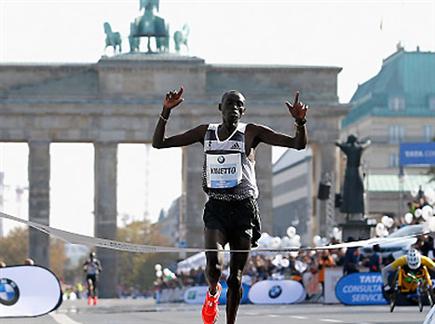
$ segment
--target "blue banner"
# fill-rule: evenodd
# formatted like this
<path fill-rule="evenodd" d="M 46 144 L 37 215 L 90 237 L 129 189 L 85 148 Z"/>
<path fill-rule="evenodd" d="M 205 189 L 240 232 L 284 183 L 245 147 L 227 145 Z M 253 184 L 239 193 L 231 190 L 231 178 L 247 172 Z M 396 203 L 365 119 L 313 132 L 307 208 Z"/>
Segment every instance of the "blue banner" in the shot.
<path fill-rule="evenodd" d="M 401 166 L 408 165 L 435 165 L 435 142 L 431 142 L 427 143 L 400 143 L 400 150 L 399 163 Z"/>
<path fill-rule="evenodd" d="M 336 285 L 336 298 L 342 303 L 348 305 L 378 305 L 387 304 L 387 302 L 383 296 L 382 289 L 383 283 L 381 273 L 373 272 L 366 272 L 364 273 L 354 273 L 341 278 Z"/>

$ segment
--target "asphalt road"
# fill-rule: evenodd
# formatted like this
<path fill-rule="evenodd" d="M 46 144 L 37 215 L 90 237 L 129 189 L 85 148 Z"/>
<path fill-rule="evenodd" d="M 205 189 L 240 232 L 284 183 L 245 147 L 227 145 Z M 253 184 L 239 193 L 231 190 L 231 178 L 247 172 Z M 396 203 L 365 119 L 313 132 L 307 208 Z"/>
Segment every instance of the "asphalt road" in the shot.
<path fill-rule="evenodd" d="M 201 324 L 200 305 L 173 304 L 155 305 L 153 301 L 135 300 L 101 300 L 98 306 L 87 306 L 84 300 L 77 301 L 66 301 L 55 313 L 36 318 L 10 319 L 0 319 L 0 324 L 143 324 L 152 323 L 181 324 Z M 330 323 L 375 324 L 421 324 L 430 308 L 426 306 L 422 313 L 419 313 L 417 306 L 397 306 L 394 312 L 390 314 L 388 306 L 363 306 L 355 307 L 339 305 L 307 304 L 299 304 L 295 305 L 279 305 L 275 306 L 265 305 L 242 305 L 239 311 L 237 324 L 321 324 Z M 224 306 L 221 306 L 221 317 L 217 324 L 225 324 Z"/>

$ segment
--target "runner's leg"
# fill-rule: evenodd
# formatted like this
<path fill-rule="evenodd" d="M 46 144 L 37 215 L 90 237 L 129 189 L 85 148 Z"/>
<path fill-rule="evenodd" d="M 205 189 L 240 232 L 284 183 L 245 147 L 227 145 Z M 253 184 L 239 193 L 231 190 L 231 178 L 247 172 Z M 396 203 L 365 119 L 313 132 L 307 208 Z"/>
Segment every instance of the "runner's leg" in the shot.
<path fill-rule="evenodd" d="M 221 253 L 216 252 L 206 252 L 206 268 L 205 273 L 209 288 L 210 293 L 213 295 L 216 293 L 216 287 L 218 283 L 222 273 L 223 262 Z M 226 243 L 226 239 L 223 233 L 219 230 L 206 228 L 204 231 L 205 245 L 205 249 L 222 249 Z"/>
<path fill-rule="evenodd" d="M 227 319 L 227 324 L 234 324 L 236 320 L 236 317 L 242 296 L 242 279 L 243 271 L 246 265 L 249 256 L 248 252 L 237 252 L 231 253 L 230 266 L 230 274 L 227 280 L 228 287 L 227 296 L 227 303 L 226 307 Z M 250 250 L 251 246 L 251 239 L 244 237 L 239 237 L 230 241 L 230 248 L 233 250 Z"/>

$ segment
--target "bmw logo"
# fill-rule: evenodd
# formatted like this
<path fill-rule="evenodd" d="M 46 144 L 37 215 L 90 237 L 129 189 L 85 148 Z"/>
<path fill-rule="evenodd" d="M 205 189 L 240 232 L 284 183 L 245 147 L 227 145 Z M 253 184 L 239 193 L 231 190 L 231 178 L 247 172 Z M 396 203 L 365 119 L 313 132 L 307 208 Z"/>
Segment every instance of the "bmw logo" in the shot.
<path fill-rule="evenodd" d="M 274 299 L 279 297 L 280 296 L 282 292 L 282 288 L 278 285 L 273 286 L 271 289 L 270 289 L 268 294 L 270 298 Z"/>
<path fill-rule="evenodd" d="M 6 278 L 1 278 L 0 281 L 0 304 L 7 306 L 11 306 L 13 305 L 18 301 L 20 293 L 19 294 L 19 289 L 16 283 L 10 279 Z"/>
<path fill-rule="evenodd" d="M 221 155 L 221 156 L 218 157 L 217 161 L 221 164 L 225 162 L 225 157 Z"/>

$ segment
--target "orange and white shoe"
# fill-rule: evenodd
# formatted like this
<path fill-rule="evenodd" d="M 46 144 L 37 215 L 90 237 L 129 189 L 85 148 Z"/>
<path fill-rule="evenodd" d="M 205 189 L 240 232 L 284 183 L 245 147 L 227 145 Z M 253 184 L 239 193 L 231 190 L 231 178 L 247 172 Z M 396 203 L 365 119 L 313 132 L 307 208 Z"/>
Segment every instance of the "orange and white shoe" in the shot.
<path fill-rule="evenodd" d="M 220 295 L 222 290 L 222 286 L 218 283 L 216 289 L 216 293 L 213 297 L 208 290 L 206 296 L 202 309 L 202 315 L 203 323 L 206 324 L 212 324 L 216 323 L 218 316 L 219 311 L 218 307 L 218 303 Z"/>
<path fill-rule="evenodd" d="M 88 297 L 87 303 L 89 304 L 87 305 L 92 305 L 92 297 Z"/>
<path fill-rule="evenodd" d="M 95 306 L 97 303 L 97 297 L 95 297 L 97 296 L 93 297 L 93 305 Z"/>

